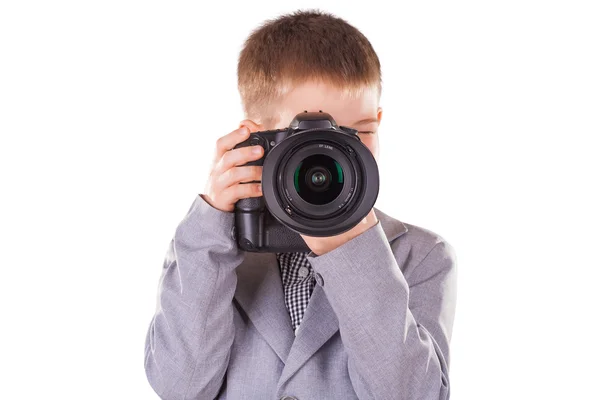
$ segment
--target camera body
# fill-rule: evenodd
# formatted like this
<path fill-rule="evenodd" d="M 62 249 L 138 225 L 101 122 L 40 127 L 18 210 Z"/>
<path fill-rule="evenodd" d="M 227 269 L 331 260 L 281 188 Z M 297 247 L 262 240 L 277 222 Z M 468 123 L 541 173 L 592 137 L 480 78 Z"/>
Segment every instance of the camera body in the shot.
<path fill-rule="evenodd" d="M 262 166 L 262 184 L 263 196 L 241 199 L 235 205 L 235 230 L 238 247 L 246 251 L 259 252 L 277 252 L 310 251 L 300 234 L 323 237 L 338 235 L 352 228 L 365 217 L 374 205 L 379 189 L 379 176 L 376 162 L 370 151 L 360 140 L 355 129 L 338 125 L 328 113 L 306 111 L 295 116 L 287 128 L 270 130 L 251 133 L 250 137 L 235 148 L 257 145 L 264 147 L 263 158 L 244 164 Z"/>

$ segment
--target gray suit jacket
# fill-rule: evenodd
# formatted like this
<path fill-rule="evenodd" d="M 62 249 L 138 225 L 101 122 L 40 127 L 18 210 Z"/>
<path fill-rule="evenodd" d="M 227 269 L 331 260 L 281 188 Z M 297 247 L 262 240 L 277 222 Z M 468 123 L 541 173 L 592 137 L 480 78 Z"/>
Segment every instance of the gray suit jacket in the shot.
<path fill-rule="evenodd" d="M 296 337 L 284 302 L 281 278 L 275 254 L 269 253 L 246 253 L 237 249 L 233 234 L 233 214 L 214 209 L 197 195 L 187 214 L 176 229 L 165 259 L 159 284 L 156 309 L 146 336 L 145 369 L 150 385 L 162 399 L 296 399 L 304 400 L 327 399 L 449 399 L 449 349 L 456 304 L 456 258 L 453 248 L 442 238 L 431 231 L 396 220 L 375 209 L 380 223 L 336 249 L 320 256 L 310 253 L 309 259 L 317 275 L 317 282 Z"/>

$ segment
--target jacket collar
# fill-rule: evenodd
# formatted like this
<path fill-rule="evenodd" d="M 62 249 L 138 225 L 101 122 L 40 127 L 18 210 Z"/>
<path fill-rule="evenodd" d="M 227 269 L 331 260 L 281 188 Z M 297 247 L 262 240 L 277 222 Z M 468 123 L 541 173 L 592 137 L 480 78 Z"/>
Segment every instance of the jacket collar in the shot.
<path fill-rule="evenodd" d="M 374 208 L 377 217 L 381 224 L 385 234 L 388 242 L 392 242 L 395 239 L 408 231 L 407 226 L 402 222 L 386 214 L 377 208 Z"/>
<path fill-rule="evenodd" d="M 237 285 L 234 297 L 258 331 L 272 348 L 285 365 L 280 380 L 280 386 L 288 379 L 328 340 L 339 330 L 338 319 L 327 298 L 323 288 L 316 284 L 295 337 L 290 317 L 284 301 L 284 294 L 278 262 L 274 253 L 256 253 L 246 252 L 243 262 L 237 267 Z M 375 212 L 389 243 L 409 230 L 401 221 L 389 216 L 375 208 Z"/>

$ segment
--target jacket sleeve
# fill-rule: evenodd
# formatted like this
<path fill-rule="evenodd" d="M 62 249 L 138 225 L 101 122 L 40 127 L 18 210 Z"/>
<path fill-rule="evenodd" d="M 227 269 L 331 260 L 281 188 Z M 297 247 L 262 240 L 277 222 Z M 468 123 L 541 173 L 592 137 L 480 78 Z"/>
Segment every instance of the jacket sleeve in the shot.
<path fill-rule="evenodd" d="M 348 371 L 354 389 L 360 399 L 446 400 L 450 396 L 449 373 L 449 347 L 455 310 L 456 294 L 456 260 L 454 249 L 440 237 L 411 245 L 402 241 L 402 236 L 389 243 L 379 221 L 375 226 L 337 248 L 320 256 L 310 253 L 308 257 L 316 273 L 321 274 L 324 290 L 338 318 L 341 338 L 348 355 Z M 410 284 L 401 270 L 411 270 Z"/>
<path fill-rule="evenodd" d="M 222 385 L 229 361 L 230 351 L 234 337 L 233 308 L 232 301 L 237 283 L 235 269 L 242 261 L 243 257 L 232 236 L 234 214 L 221 211 L 210 206 L 199 194 L 184 218 L 177 227 L 166 254 L 158 287 L 156 310 L 147 332 L 145 344 L 145 370 L 149 383 L 162 400 L 212 399 L 217 396 Z"/>

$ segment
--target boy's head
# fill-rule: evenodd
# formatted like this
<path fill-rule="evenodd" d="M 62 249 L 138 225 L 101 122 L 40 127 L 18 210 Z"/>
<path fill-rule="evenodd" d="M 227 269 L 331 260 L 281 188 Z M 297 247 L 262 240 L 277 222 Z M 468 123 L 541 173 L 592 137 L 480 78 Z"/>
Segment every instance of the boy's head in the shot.
<path fill-rule="evenodd" d="M 286 128 L 296 114 L 305 111 L 322 111 L 330 114 L 338 124 L 357 129 L 362 142 L 378 157 L 378 144 L 377 131 L 382 114 L 379 104 L 381 93 L 381 74 L 379 60 L 369 41 L 362 33 L 342 19 L 320 11 L 311 10 L 292 13 L 268 21 L 253 31 L 247 39 L 239 56 L 238 69 L 238 87 L 241 97 L 245 118 L 259 125 L 260 129 Z"/>

